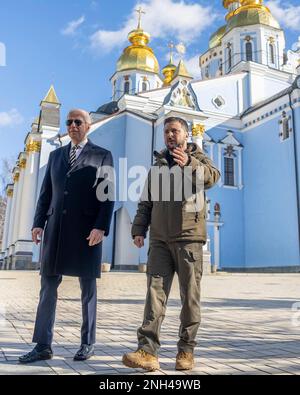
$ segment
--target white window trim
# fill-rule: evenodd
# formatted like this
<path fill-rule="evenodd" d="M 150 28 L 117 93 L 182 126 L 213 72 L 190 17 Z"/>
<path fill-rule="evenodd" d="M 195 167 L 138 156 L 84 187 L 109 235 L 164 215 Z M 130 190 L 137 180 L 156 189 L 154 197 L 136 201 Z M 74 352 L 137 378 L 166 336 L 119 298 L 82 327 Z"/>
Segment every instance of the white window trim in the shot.
<path fill-rule="evenodd" d="M 238 153 L 238 156 L 234 158 L 234 181 L 235 185 L 233 186 L 229 186 L 224 184 L 224 168 L 223 164 L 224 164 L 223 158 L 226 157 L 222 154 L 224 154 L 224 150 L 227 146 L 227 144 L 222 143 L 218 143 L 218 168 L 221 174 L 221 176 L 218 182 L 218 186 L 230 189 L 239 189 L 239 190 L 243 189 L 244 185 L 243 185 L 242 162 L 242 153 L 243 147 L 235 146 L 234 145 L 235 151 L 239 152 Z"/>

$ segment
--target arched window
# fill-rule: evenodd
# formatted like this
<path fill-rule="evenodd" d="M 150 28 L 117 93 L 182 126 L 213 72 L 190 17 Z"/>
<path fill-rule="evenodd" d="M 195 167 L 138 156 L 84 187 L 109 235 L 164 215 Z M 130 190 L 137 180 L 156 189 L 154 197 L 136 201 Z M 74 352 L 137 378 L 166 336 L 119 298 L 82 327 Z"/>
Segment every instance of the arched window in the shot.
<path fill-rule="evenodd" d="M 247 42 L 245 48 L 246 46 L 246 61 L 252 61 L 253 59 L 253 55 L 252 44 L 251 42 Z"/>
<path fill-rule="evenodd" d="M 127 80 L 124 84 L 124 92 L 125 94 L 129 94 L 130 88 L 130 82 L 128 81 Z"/>
<path fill-rule="evenodd" d="M 224 185 L 229 186 L 234 186 L 234 158 L 224 157 Z"/>
<path fill-rule="evenodd" d="M 232 67 L 232 51 L 231 44 L 229 44 L 228 47 L 228 69 L 230 70 Z"/>
<path fill-rule="evenodd" d="M 146 81 L 143 81 L 142 86 L 142 92 L 143 92 L 147 91 L 148 87 L 148 85 Z"/>
<path fill-rule="evenodd" d="M 205 78 L 209 78 L 209 66 L 206 66 L 205 69 Z"/>
<path fill-rule="evenodd" d="M 275 55 L 274 46 L 271 42 L 269 45 L 269 59 L 271 64 L 275 64 Z"/>
<path fill-rule="evenodd" d="M 116 79 L 113 84 L 113 98 L 115 98 L 116 94 Z"/>

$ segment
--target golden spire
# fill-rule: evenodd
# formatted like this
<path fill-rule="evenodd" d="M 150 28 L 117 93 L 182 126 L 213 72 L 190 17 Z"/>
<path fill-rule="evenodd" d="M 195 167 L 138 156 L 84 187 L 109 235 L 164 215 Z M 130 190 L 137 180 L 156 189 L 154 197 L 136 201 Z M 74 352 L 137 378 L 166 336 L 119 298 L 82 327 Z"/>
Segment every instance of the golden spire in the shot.
<path fill-rule="evenodd" d="M 188 71 L 182 59 L 181 59 L 176 69 L 176 71 L 174 75 L 174 79 L 179 76 L 182 77 L 189 78 L 193 78 Z"/>
<path fill-rule="evenodd" d="M 169 63 L 170 65 L 173 64 L 173 57 L 174 47 L 174 43 L 172 42 L 171 41 L 168 45 L 168 46 L 170 49 L 170 59 Z"/>
<path fill-rule="evenodd" d="M 135 11 L 139 14 L 138 23 L 137 29 L 134 30 L 129 33 L 128 38 L 130 42 L 134 45 L 140 45 L 144 46 L 148 44 L 150 40 L 150 35 L 143 30 L 141 26 L 141 18 L 142 14 L 147 14 L 143 11 L 141 7 Z"/>
<path fill-rule="evenodd" d="M 173 54 L 174 46 L 173 42 L 171 42 L 167 45 L 170 49 L 170 57 L 169 64 L 163 68 L 162 72 L 165 78 L 164 79 L 164 86 L 168 86 L 174 77 L 174 75 L 176 71 L 176 67 L 173 62 Z"/>
<path fill-rule="evenodd" d="M 45 97 L 42 101 L 42 103 L 60 104 L 59 100 L 58 99 L 54 88 L 52 84 L 51 86 Z"/>
<path fill-rule="evenodd" d="M 141 8 L 143 7 L 139 7 L 136 11 L 139 15 L 138 25 L 137 29 L 139 29 L 140 31 L 141 27 L 141 22 L 142 14 L 146 14 L 146 12 Z"/>

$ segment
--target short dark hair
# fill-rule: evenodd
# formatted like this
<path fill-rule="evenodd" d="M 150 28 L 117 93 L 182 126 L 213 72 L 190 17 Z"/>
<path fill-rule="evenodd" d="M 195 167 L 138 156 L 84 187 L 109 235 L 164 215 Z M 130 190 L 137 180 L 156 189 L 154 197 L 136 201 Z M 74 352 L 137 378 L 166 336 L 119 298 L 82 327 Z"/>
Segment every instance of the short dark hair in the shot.
<path fill-rule="evenodd" d="M 179 122 L 183 128 L 184 128 L 187 133 L 189 132 L 189 129 L 187 121 L 182 118 L 178 117 L 169 117 L 167 118 L 166 118 L 164 122 L 164 126 L 169 123 L 175 122 Z"/>

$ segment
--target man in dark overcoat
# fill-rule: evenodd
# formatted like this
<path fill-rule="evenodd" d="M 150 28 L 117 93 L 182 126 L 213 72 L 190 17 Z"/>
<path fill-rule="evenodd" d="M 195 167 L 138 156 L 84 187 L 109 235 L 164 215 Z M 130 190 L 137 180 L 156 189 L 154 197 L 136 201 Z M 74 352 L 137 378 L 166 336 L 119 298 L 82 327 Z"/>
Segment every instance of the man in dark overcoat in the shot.
<path fill-rule="evenodd" d="M 20 363 L 29 363 L 39 360 L 51 359 L 53 355 L 52 348 L 53 332 L 57 298 L 57 290 L 62 280 L 62 275 L 79 277 L 81 292 L 82 312 L 81 345 L 73 360 L 85 360 L 94 354 L 94 349 L 96 326 L 97 292 L 96 280 L 101 274 L 102 239 L 109 233 L 114 204 L 112 199 L 99 199 L 97 188 L 102 180 L 99 176 L 99 170 L 105 166 L 113 167 L 113 161 L 111 152 L 92 143 L 87 137 L 91 124 L 90 114 L 80 109 L 71 111 L 68 115 L 66 123 L 71 142 L 67 145 L 51 152 L 37 205 L 32 232 L 32 239 L 37 245 L 43 239 L 41 254 L 41 288 L 33 338 L 33 342 L 37 344 L 33 350 L 19 358 Z"/>

